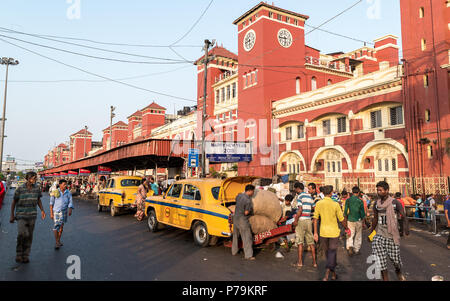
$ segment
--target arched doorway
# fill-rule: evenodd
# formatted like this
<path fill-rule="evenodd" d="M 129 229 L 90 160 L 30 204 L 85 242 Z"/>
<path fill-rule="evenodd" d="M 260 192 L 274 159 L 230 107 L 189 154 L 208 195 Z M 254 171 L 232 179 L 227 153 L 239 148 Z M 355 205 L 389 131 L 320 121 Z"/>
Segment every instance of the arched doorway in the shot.
<path fill-rule="evenodd" d="M 332 185 L 336 191 L 340 191 L 343 187 L 342 176 L 344 172 L 348 172 L 348 169 L 351 169 L 351 163 L 350 159 L 348 155 L 342 147 L 336 146 L 332 146 L 334 147 L 321 148 L 317 150 L 312 160 L 312 164 L 311 169 L 314 173 L 323 174 L 324 181 L 324 185 Z"/>
<path fill-rule="evenodd" d="M 374 177 L 372 184 L 374 184 L 379 181 L 387 181 L 390 186 L 390 192 L 402 192 L 407 184 L 406 174 L 408 171 L 408 166 L 406 152 L 401 144 L 397 142 L 389 142 L 371 143 L 367 144 L 361 151 L 360 155 L 358 157 L 357 167 L 360 171 L 373 173 Z"/>
<path fill-rule="evenodd" d="M 304 160 L 302 156 L 299 152 L 295 151 L 291 152 L 288 152 L 281 155 L 279 160 L 278 163 L 277 170 L 277 174 L 281 175 L 292 174 L 300 174 L 301 171 L 304 171 Z"/>

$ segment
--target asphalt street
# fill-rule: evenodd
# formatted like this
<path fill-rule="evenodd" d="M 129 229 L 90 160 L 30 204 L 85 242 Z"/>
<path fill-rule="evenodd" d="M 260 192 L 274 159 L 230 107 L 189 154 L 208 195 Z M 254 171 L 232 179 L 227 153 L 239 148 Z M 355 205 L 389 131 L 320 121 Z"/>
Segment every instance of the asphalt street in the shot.
<path fill-rule="evenodd" d="M 285 259 L 275 259 L 275 250 L 265 249 L 257 250 L 255 262 L 244 261 L 242 253 L 233 257 L 230 250 L 222 245 L 205 248 L 195 246 L 190 232 L 169 227 L 154 234 L 148 231 L 146 221 L 138 223 L 132 214 L 125 214 L 112 218 L 108 212 L 97 212 L 97 206 L 93 201 L 75 200 L 75 209 L 64 229 L 62 240 L 64 246 L 59 250 L 54 250 L 54 239 L 52 231 L 52 222 L 48 217 L 43 221 L 39 218 L 36 223 L 32 248 L 29 264 L 18 264 L 14 262 L 17 230 L 17 224 L 9 224 L 10 207 L 13 190 L 9 190 L 3 208 L 0 212 L 0 281 L 31 280 L 68 280 L 66 272 L 70 265 L 66 263 L 68 256 L 77 255 L 81 262 L 81 280 L 109 280 L 124 281 L 147 280 L 206 280 L 231 281 L 250 280 L 277 281 L 320 280 L 325 268 L 324 258 L 319 259 L 319 269 L 311 268 L 310 253 L 305 253 L 304 267 L 299 271 L 289 265 L 297 260 L 297 249 L 293 248 L 290 252 L 281 249 Z M 405 274 L 408 280 L 429 280 L 436 275 L 443 276 L 445 280 L 450 280 L 450 252 L 445 247 L 446 233 L 436 236 L 417 226 L 413 226 L 414 229 L 409 237 L 402 240 L 401 252 Z M 341 242 L 338 252 L 338 265 L 337 272 L 341 280 L 369 280 L 366 275 L 371 263 L 367 263 L 367 259 L 371 252 L 370 244 L 365 239 L 360 256 L 348 257 Z M 44 193 L 43 203 L 48 216 L 49 210 L 49 195 Z M 391 267 L 391 279 L 395 281 L 395 276 Z"/>

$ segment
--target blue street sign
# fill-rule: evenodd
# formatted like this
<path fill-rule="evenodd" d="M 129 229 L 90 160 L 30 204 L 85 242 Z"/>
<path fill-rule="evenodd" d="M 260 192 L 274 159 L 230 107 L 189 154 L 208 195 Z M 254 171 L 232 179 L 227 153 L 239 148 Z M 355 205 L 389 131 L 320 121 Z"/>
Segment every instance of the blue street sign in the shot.
<path fill-rule="evenodd" d="M 197 149 L 189 149 L 188 158 L 188 167 L 192 168 L 194 167 L 198 167 L 199 165 L 199 150 Z"/>
<path fill-rule="evenodd" d="M 251 162 L 252 160 L 252 155 L 250 154 L 207 154 L 206 156 L 209 160 L 211 162 L 233 163 L 234 162 Z"/>

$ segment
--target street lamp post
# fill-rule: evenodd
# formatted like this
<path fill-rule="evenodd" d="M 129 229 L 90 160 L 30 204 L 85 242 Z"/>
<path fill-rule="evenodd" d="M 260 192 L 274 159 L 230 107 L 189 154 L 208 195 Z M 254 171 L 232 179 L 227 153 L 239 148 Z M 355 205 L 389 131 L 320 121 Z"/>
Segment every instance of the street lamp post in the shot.
<path fill-rule="evenodd" d="M 6 112 L 6 107 L 7 91 L 8 75 L 9 65 L 18 65 L 19 61 L 12 58 L 8 58 L 5 57 L 1 58 L 0 63 L 2 65 L 6 65 L 6 74 L 5 85 L 4 100 L 3 105 L 2 126 L 1 136 L 0 155 L 0 173 L 2 172 L 3 158 L 4 138 L 5 137 L 4 132 L 5 134 L 5 124 L 6 118 L 5 120 Z"/>
<path fill-rule="evenodd" d="M 87 134 L 88 126 L 85 126 L 85 130 L 84 135 L 85 133 L 84 142 L 84 157 L 88 156 L 87 155 L 86 150 L 86 144 Z"/>
<path fill-rule="evenodd" d="M 207 74 L 208 64 L 210 59 L 208 56 L 209 52 L 209 48 L 215 44 L 215 40 L 212 41 L 212 42 L 207 39 L 204 42 L 205 44 L 203 48 L 204 52 L 205 50 L 204 65 L 204 82 L 203 97 L 202 120 L 202 138 L 201 157 L 202 161 L 201 162 L 201 166 L 202 172 L 200 177 L 205 178 L 207 173 L 206 168 L 206 164 L 205 141 L 205 124 L 207 116 L 206 106 L 207 90 Z"/>
<path fill-rule="evenodd" d="M 116 107 L 112 106 L 110 108 L 111 111 L 110 116 L 110 135 L 109 139 L 110 137 L 109 144 L 109 149 L 111 149 L 112 141 L 112 121 L 115 116 L 114 110 L 115 112 Z"/>

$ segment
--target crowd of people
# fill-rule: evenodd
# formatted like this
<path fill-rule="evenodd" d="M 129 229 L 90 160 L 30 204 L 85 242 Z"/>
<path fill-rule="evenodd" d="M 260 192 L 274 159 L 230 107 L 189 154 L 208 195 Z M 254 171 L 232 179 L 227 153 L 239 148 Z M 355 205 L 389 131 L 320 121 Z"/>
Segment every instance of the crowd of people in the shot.
<path fill-rule="evenodd" d="M 64 179 L 67 183 L 67 188 L 73 196 L 90 197 L 95 195 L 101 189 L 99 186 L 102 181 L 100 180 L 96 183 L 91 182 L 86 179 L 78 178 L 73 179 L 67 178 L 69 179 Z M 59 180 L 44 180 L 42 184 L 42 192 L 50 192 L 57 188 L 59 184 Z"/>
<path fill-rule="evenodd" d="M 416 195 L 412 201 L 402 198 L 400 193 L 390 194 L 388 182 L 382 181 L 376 184 L 377 195 L 371 198 L 356 186 L 352 188 L 351 192 L 344 191 L 337 193 L 330 184 L 317 189 L 316 183 L 309 183 L 306 188 L 303 183 L 298 182 L 294 183 L 294 191 L 281 199 L 282 215 L 281 223 L 292 224 L 295 231 L 295 237 L 289 244 L 286 238 L 281 239 L 288 248 L 292 242 L 298 249 L 298 260 L 292 265 L 300 270 L 303 266 L 303 255 L 305 250 L 310 250 L 312 258 L 312 267 L 317 268 L 318 249 L 325 255 L 327 264 L 323 280 L 336 280 L 337 251 L 341 235 L 346 236 L 345 245 L 348 256 L 355 256 L 361 254 L 361 248 L 363 241 L 363 230 L 368 228 L 370 235 L 366 238 L 371 244 L 377 268 L 383 280 L 388 280 L 387 264 L 388 259 L 393 263 L 398 280 L 406 280 L 402 270 L 402 263 L 400 253 L 400 238 L 405 235 L 409 235 L 409 227 L 406 206 L 416 206 L 418 215 L 428 216 L 427 213 L 437 209 L 434 195 L 426 196 L 426 203 L 421 201 L 420 196 Z M 245 259 L 253 260 L 252 237 L 248 220 L 253 211 L 251 199 L 256 188 L 252 185 L 248 185 L 243 193 L 239 194 L 236 199 L 236 207 L 233 220 L 234 224 L 232 255 L 236 255 L 239 251 L 238 246 L 239 237 L 243 242 Z M 446 226 L 450 228 L 450 198 L 448 194 L 444 203 L 444 211 L 447 222 Z M 450 250 L 450 233 L 446 246 Z"/>
<path fill-rule="evenodd" d="M 428 195 L 423 201 L 420 195 L 415 195 L 412 201 L 402 197 L 400 193 L 390 194 L 388 182 L 382 181 L 376 184 L 377 195 L 371 199 L 356 186 L 349 192 L 337 193 L 330 184 L 319 188 L 315 183 L 304 184 L 299 182 L 293 184 L 294 191 L 286 195 L 282 200 L 282 223 L 291 224 L 295 230 L 294 245 L 298 247 L 298 257 L 293 266 L 299 269 L 303 268 L 305 251 L 310 250 L 313 268 L 317 268 L 318 253 L 325 254 L 326 260 L 326 269 L 323 279 L 325 281 L 339 279 L 336 272 L 337 260 L 337 251 L 342 234 L 346 237 L 345 246 L 349 257 L 360 255 L 363 241 L 363 229 L 369 229 L 367 239 L 371 244 L 377 268 L 383 280 L 388 280 L 387 264 L 388 260 L 392 261 L 398 280 L 405 280 L 402 270 L 402 262 L 400 254 L 401 237 L 409 234 L 409 228 L 406 205 L 415 206 L 415 214 L 423 215 L 425 221 L 437 208 L 435 195 Z M 37 206 L 40 210 L 40 216 L 43 220 L 47 217 L 41 201 L 43 187 L 36 184 L 38 174 L 30 172 L 25 175 L 26 183 L 16 189 L 11 206 L 10 223 L 18 223 L 18 231 L 16 251 L 16 262 L 28 263 L 33 237 L 34 226 L 38 215 Z M 52 230 L 55 238 L 55 250 L 63 246 L 61 239 L 64 226 L 73 210 L 72 191 L 79 186 L 80 190 L 89 191 L 89 183 L 73 182 L 63 179 L 52 182 L 47 181 L 42 185 L 50 195 L 49 215 L 53 222 Z M 233 240 L 232 255 L 239 253 L 239 238 L 242 238 L 245 258 L 253 261 L 253 239 L 249 219 L 253 212 L 252 200 L 256 187 L 252 185 L 246 185 L 245 191 L 236 197 L 236 205 L 233 221 Z M 136 197 L 136 218 L 142 221 L 144 214 L 144 202 L 148 196 L 161 194 L 164 190 L 152 177 L 145 177 L 139 187 Z M 450 198 L 448 194 L 444 203 L 444 212 L 448 227 L 450 228 Z M 98 191 L 106 187 L 106 178 L 102 176 L 92 189 Z M 0 183 L 0 197 L 5 193 Z M 450 233 L 446 248 L 450 250 Z M 286 237 L 283 242 L 288 246 Z"/>

